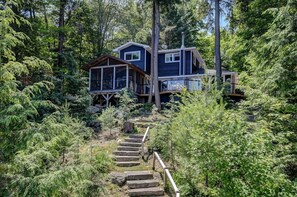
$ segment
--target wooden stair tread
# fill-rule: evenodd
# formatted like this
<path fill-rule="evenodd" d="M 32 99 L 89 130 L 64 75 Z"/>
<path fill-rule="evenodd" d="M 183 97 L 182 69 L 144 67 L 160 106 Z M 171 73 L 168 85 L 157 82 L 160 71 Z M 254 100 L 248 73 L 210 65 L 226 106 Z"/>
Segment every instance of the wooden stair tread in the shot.
<path fill-rule="evenodd" d="M 116 162 L 116 165 L 120 167 L 128 167 L 140 165 L 140 162 L 138 161 L 123 161 L 119 162 Z"/>
<path fill-rule="evenodd" d="M 131 196 L 160 196 L 164 195 L 164 190 L 162 188 L 158 187 L 152 187 L 150 188 L 145 188 L 129 189 L 128 191 L 128 195 Z"/>

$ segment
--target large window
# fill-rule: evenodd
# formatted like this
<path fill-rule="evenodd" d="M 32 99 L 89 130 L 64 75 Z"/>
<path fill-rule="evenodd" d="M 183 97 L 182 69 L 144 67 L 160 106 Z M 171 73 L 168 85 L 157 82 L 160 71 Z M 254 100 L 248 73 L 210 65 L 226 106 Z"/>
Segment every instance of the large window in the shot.
<path fill-rule="evenodd" d="M 180 53 L 167 53 L 169 54 L 165 54 L 165 63 L 179 62 L 180 60 Z"/>
<path fill-rule="evenodd" d="M 125 52 L 124 56 L 125 60 L 130 61 L 139 61 L 140 59 L 140 51 L 134 51 L 130 52 Z"/>

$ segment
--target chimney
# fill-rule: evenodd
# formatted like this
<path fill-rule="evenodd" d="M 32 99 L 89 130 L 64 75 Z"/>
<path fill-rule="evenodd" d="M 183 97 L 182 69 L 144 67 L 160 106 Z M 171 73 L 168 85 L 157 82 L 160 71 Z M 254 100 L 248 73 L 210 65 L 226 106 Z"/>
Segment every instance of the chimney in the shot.
<path fill-rule="evenodd" d="M 184 32 L 182 32 L 182 44 L 181 49 L 184 49 L 185 48 L 184 41 L 185 41 Z"/>

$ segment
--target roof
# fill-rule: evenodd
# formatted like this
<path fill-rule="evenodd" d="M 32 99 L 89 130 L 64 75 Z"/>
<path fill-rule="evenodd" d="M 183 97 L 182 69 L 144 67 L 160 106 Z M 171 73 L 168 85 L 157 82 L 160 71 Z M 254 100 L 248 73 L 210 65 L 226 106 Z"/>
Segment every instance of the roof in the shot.
<path fill-rule="evenodd" d="M 123 49 L 133 45 L 139 46 L 149 50 L 151 50 L 150 46 L 143 44 L 138 43 L 130 41 L 131 42 L 127 42 L 127 43 L 120 46 L 114 49 L 113 52 L 118 52 Z"/>
<path fill-rule="evenodd" d="M 119 64 L 126 64 L 131 68 L 135 70 L 144 75 L 146 75 L 146 73 L 135 65 L 125 60 L 123 60 L 119 58 L 109 55 L 102 55 L 102 56 L 83 66 L 82 69 L 86 70 L 87 71 L 91 68 L 97 66 L 98 66 L 98 64 L 102 63 L 108 59 L 112 59 L 113 61 L 118 63 Z M 117 65 L 116 63 L 115 65 Z"/>

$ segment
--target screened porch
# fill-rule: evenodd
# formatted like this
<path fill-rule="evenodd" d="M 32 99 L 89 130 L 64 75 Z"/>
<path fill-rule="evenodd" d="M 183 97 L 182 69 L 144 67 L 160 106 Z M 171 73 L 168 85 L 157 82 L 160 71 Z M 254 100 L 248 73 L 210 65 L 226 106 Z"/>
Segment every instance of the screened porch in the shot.
<path fill-rule="evenodd" d="M 130 89 L 131 90 L 139 94 L 143 92 L 142 88 L 145 80 L 145 76 L 141 73 L 136 70 L 135 70 L 127 65 L 112 65 L 108 66 L 103 66 L 90 68 L 90 79 L 89 77 L 90 83 L 90 88 L 89 86 L 90 92 L 115 92 L 119 91 L 124 88 Z"/>

